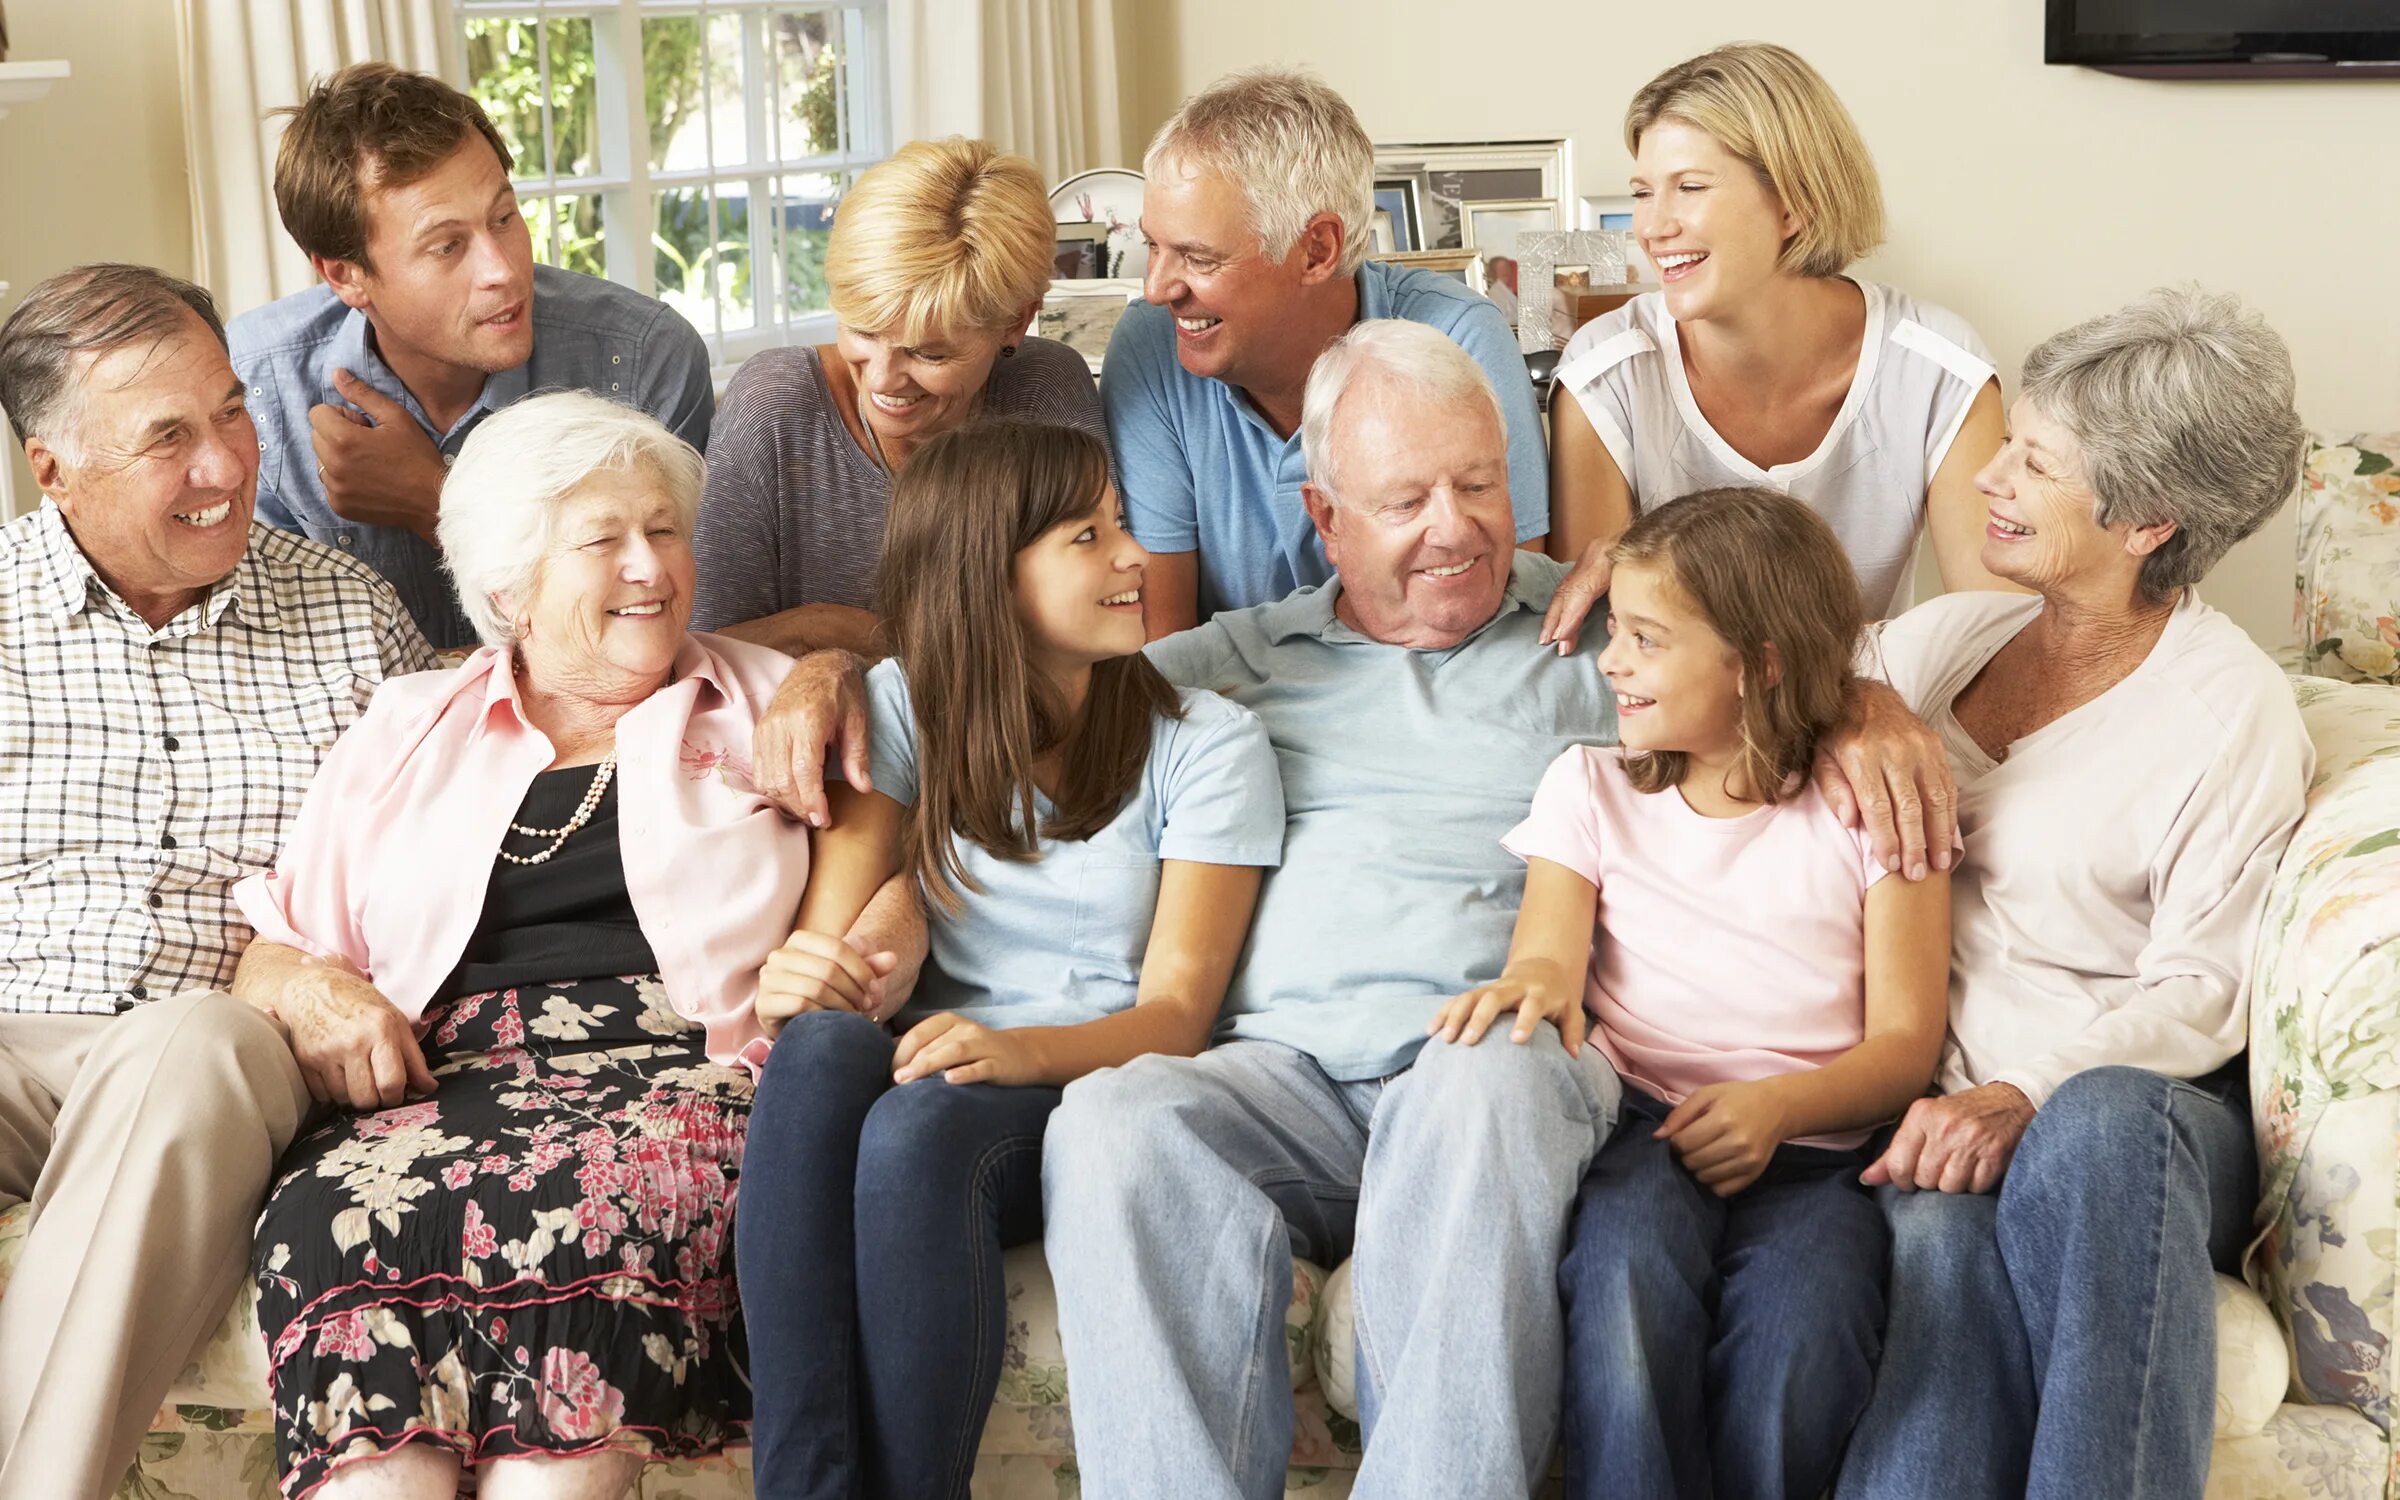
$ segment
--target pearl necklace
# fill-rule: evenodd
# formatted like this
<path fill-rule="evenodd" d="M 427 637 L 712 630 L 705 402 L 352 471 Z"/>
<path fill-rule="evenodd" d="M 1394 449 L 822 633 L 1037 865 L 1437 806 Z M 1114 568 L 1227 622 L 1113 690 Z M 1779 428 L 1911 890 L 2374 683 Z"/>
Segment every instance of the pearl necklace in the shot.
<path fill-rule="evenodd" d="M 591 784 L 571 818 L 562 826 L 554 829 L 529 827 L 512 821 L 509 826 L 512 833 L 528 838 L 549 838 L 553 841 L 538 854 L 523 856 L 500 850 L 498 857 L 513 864 L 528 866 L 544 863 L 554 856 L 570 836 L 589 822 L 613 776 L 616 755 L 613 750 L 599 766 Z"/>

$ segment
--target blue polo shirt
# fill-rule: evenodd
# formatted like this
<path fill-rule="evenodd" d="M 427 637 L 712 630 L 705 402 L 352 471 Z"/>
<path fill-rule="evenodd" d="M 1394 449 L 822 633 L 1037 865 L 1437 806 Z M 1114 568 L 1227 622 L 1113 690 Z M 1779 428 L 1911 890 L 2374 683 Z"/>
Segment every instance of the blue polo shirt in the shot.
<path fill-rule="evenodd" d="M 1168 309 L 1145 303 L 1130 308 L 1115 327 L 1104 364 L 1100 393 L 1133 535 L 1153 552 L 1199 554 L 1199 617 L 1280 600 L 1297 587 L 1326 583 L 1332 573 L 1299 494 L 1305 471 L 1300 436 L 1279 437 L 1238 387 L 1184 370 L 1176 355 L 1174 322 Z M 1395 318 L 1423 323 L 1447 334 L 1483 366 L 1498 394 L 1508 434 L 1508 478 L 1519 543 L 1549 531 L 1548 453 L 1523 354 L 1497 307 L 1464 285 L 1432 272 L 1369 260 L 1356 272 L 1360 320 Z"/>
<path fill-rule="evenodd" d="M 415 399 L 374 350 L 370 321 L 320 284 L 240 315 L 227 328 L 232 363 L 249 388 L 249 406 L 261 439 L 256 519 L 337 547 L 370 564 L 388 580 L 430 641 L 439 648 L 473 645 L 477 639 L 452 590 L 438 549 L 405 529 L 364 525 L 341 518 L 329 506 L 320 483 L 308 416 L 319 403 L 345 404 L 331 381 L 334 369 L 346 369 L 410 412 L 448 461 L 483 417 L 535 391 L 580 388 L 641 408 L 704 452 L 715 404 L 707 348 L 690 323 L 662 303 L 605 280 L 537 264 L 532 277 L 533 354 L 523 366 L 489 376 L 475 404 L 448 431 L 436 431 Z"/>
<path fill-rule="evenodd" d="M 1353 631 L 1334 615 L 1339 582 L 1303 589 L 1276 603 L 1218 614 L 1212 622 L 1151 644 L 1149 656 L 1181 688 L 1213 688 L 1259 716 L 1276 753 L 1286 815 L 1282 865 L 1267 876 L 1242 961 L 1226 1000 L 1218 1036 L 1274 1041 L 1308 1053 L 1334 1079 L 1382 1078 L 1411 1065 L 1433 1015 L 1445 999 L 1497 976 L 1506 962 L 1526 869 L 1499 841 L 1523 818 L 1547 766 L 1570 745 L 1615 743 L 1615 704 L 1596 667 L 1602 632 L 1587 627 L 1579 651 L 1564 658 L 1538 641 L 1545 611 L 1566 567 L 1519 551 L 1501 609 L 1471 637 L 1444 651 L 1386 645 Z"/>

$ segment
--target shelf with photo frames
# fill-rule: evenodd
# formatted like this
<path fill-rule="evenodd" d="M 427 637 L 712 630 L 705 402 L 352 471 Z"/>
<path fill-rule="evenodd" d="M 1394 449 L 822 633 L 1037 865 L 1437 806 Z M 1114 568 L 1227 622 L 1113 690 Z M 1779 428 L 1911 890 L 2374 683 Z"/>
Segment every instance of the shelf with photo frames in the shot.
<path fill-rule="evenodd" d="M 1034 335 L 1066 344 L 1082 355 L 1095 377 L 1101 373 L 1104 356 L 1115 326 L 1130 306 L 1142 298 L 1142 281 L 1137 278 L 1054 278 L 1030 328 Z"/>
<path fill-rule="evenodd" d="M 1541 140 L 1388 144 L 1375 147 L 1375 231 L 1378 254 L 1469 250 L 1502 251 L 1519 231 L 1567 229 L 1575 224 L 1571 141 L 1561 138 Z M 1478 247 L 1475 235 L 1482 226 L 1490 243 Z"/>

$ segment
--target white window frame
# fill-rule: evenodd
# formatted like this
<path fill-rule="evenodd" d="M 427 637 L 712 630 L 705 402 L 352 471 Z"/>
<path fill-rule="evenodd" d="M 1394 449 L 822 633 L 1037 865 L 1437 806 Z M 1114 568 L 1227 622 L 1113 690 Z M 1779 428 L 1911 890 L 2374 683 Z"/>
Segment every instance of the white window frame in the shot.
<path fill-rule="evenodd" d="M 654 236 L 659 191 L 746 184 L 749 197 L 753 327 L 727 329 L 722 295 L 711 297 L 715 317 L 699 326 L 722 380 L 744 359 L 766 347 L 832 341 L 835 319 L 822 309 L 787 317 L 782 284 L 786 234 L 776 182 L 806 175 L 851 176 L 890 155 L 888 13 L 882 0 L 452 0 L 459 88 L 472 92 L 464 73 L 467 25 L 476 19 L 534 21 L 543 87 L 543 172 L 514 178 L 521 199 L 573 194 L 602 199 L 603 263 L 608 278 L 651 297 L 656 295 Z M 742 70 L 749 162 L 725 167 L 710 167 L 667 171 L 650 168 L 642 69 L 642 24 L 647 19 L 696 16 L 705 40 L 713 17 L 739 16 L 747 64 Z M 756 65 L 767 59 L 766 22 L 771 14 L 822 10 L 840 19 L 844 45 L 837 81 L 846 138 L 837 152 L 774 159 L 771 127 L 782 106 L 774 68 Z M 598 173 L 560 176 L 550 118 L 548 20 L 589 19 L 594 50 Z M 714 100 L 705 81 L 700 119 L 713 131 Z M 716 238 L 717 191 L 708 194 L 712 241 Z"/>

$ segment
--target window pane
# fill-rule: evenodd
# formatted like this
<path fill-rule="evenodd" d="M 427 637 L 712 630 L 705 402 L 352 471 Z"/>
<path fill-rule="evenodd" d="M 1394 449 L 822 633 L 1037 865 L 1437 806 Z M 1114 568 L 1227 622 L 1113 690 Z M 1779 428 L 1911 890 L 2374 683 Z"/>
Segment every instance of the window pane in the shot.
<path fill-rule="evenodd" d="M 824 275 L 825 254 L 835 208 L 843 183 L 838 177 L 820 174 L 801 174 L 781 177 L 776 216 L 781 230 L 782 302 L 785 321 L 827 308 L 828 296 Z"/>
<path fill-rule="evenodd" d="M 839 14 L 819 11 L 771 16 L 772 52 L 776 73 L 776 149 L 780 159 L 791 160 L 836 153 L 842 149 L 841 90 L 837 76 L 841 63 Z"/>
<path fill-rule="evenodd" d="M 540 24 L 539 30 L 547 33 L 552 137 L 546 141 L 543 129 L 542 60 L 535 21 L 478 16 L 465 23 L 468 88 L 492 120 L 515 157 L 513 174 L 520 179 L 544 176 L 555 159 L 561 176 L 597 172 L 594 120 L 596 87 L 592 25 L 589 17 L 559 17 Z"/>
<path fill-rule="evenodd" d="M 564 194 L 526 200 L 522 206 L 531 233 L 535 258 L 543 263 L 598 277 L 606 275 L 602 201 L 599 195 Z"/>
<path fill-rule="evenodd" d="M 698 16 L 671 16 L 645 19 L 642 26 L 645 100 L 649 125 L 650 164 L 654 170 L 693 170 L 747 162 L 743 82 L 742 17 L 722 14 L 709 17 L 705 30 Z"/>
<path fill-rule="evenodd" d="M 749 186 L 739 181 L 718 184 L 713 232 L 710 218 L 708 190 L 702 187 L 663 189 L 658 193 L 654 243 L 657 296 L 691 321 L 704 335 L 748 329 L 756 324 L 750 245 Z"/>

